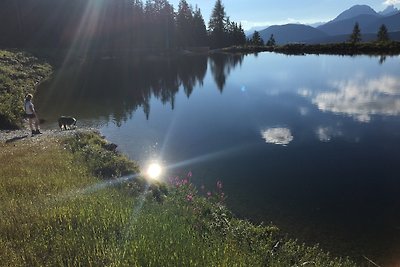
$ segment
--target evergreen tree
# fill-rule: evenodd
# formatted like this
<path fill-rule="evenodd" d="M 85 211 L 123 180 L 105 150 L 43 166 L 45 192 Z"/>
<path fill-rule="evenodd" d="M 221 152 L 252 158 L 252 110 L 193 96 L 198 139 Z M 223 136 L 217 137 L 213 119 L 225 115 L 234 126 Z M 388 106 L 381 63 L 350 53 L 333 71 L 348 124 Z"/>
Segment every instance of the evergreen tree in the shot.
<path fill-rule="evenodd" d="M 389 41 L 389 37 L 387 28 L 385 24 L 382 24 L 380 28 L 379 29 L 377 36 L 378 43 L 379 42 L 387 42 Z"/>
<path fill-rule="evenodd" d="M 132 19 L 131 34 L 132 38 L 131 41 L 131 45 L 135 48 L 141 48 L 144 46 L 143 37 L 144 39 L 143 33 L 144 25 L 144 9 L 143 2 L 140 0 L 133 0 L 132 5 L 132 15 L 131 13 Z"/>
<path fill-rule="evenodd" d="M 271 34 L 269 39 L 266 44 L 268 46 L 275 46 L 276 44 L 276 42 L 273 34 Z"/>
<path fill-rule="evenodd" d="M 177 38 L 178 46 L 186 47 L 188 46 L 192 46 L 194 42 L 193 21 L 193 13 L 191 8 L 188 3 L 184 0 L 180 0 L 178 7 L 178 11 L 176 16 Z"/>
<path fill-rule="evenodd" d="M 144 14 L 146 30 L 144 35 L 145 43 L 149 46 L 155 48 L 162 48 L 169 49 L 175 45 L 175 16 L 173 8 L 167 0 L 147 0 L 144 9 Z"/>
<path fill-rule="evenodd" d="M 213 9 L 210 19 L 208 27 L 211 45 L 213 47 L 222 47 L 226 45 L 225 25 L 226 19 L 226 15 L 224 6 L 222 4 L 221 0 L 217 0 Z"/>
<path fill-rule="evenodd" d="M 258 31 L 254 31 L 251 41 L 252 46 L 253 45 L 260 46 L 264 45 L 264 42 L 260 35 Z"/>
<path fill-rule="evenodd" d="M 246 43 L 246 36 L 243 28 L 242 27 L 241 23 L 240 23 L 235 34 L 235 40 L 237 45 L 245 45 Z"/>
<path fill-rule="evenodd" d="M 197 46 L 204 46 L 208 43 L 207 40 L 207 31 L 203 17 L 199 8 L 196 6 L 195 10 L 193 14 L 193 25 L 194 45 Z"/>
<path fill-rule="evenodd" d="M 361 42 L 362 38 L 361 37 L 361 32 L 358 22 L 356 22 L 354 26 L 352 34 L 350 35 L 350 39 L 349 41 L 354 44 L 357 43 Z"/>

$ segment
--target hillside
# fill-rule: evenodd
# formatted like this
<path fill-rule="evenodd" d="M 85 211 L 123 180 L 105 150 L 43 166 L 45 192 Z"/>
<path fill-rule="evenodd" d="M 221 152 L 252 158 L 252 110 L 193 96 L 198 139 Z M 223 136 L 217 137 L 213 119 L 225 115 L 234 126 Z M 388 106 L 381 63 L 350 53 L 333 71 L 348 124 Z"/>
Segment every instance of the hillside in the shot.
<path fill-rule="evenodd" d="M 355 23 L 359 24 L 364 41 L 372 41 L 376 39 L 376 34 L 382 24 L 385 24 L 390 34 L 391 40 L 400 40 L 396 32 L 400 31 L 400 13 L 398 9 L 390 5 L 384 10 L 378 13 L 367 5 L 356 5 L 339 14 L 335 19 L 321 25 L 315 27 L 299 24 L 274 25 L 259 31 L 262 38 L 267 41 L 273 33 L 277 44 L 298 43 L 308 43 L 312 44 L 319 43 L 326 43 L 343 42 L 348 40 L 348 36 L 352 33 Z"/>
<path fill-rule="evenodd" d="M 355 5 L 353 6 L 347 10 L 346 10 L 340 14 L 334 19 L 333 18 L 332 22 L 338 21 L 345 20 L 356 17 L 362 15 L 379 16 L 378 13 L 369 6 L 367 5 Z"/>
<path fill-rule="evenodd" d="M 270 37 L 272 33 L 277 44 L 283 44 L 295 42 L 299 42 L 310 39 L 327 37 L 327 35 L 321 31 L 310 26 L 303 25 L 299 24 L 286 24 L 288 25 L 276 26 L 271 26 L 261 31 L 260 30 L 260 35 L 266 42 Z"/>

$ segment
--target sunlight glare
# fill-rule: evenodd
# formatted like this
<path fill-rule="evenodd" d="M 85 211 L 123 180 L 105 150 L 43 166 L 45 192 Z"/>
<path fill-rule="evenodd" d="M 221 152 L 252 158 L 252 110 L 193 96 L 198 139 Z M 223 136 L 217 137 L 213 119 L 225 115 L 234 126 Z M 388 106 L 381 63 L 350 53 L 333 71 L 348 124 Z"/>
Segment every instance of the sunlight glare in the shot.
<path fill-rule="evenodd" d="M 162 171 L 161 165 L 157 163 L 153 163 L 149 165 L 147 171 L 147 175 L 152 179 L 159 179 L 160 175 L 161 175 Z"/>

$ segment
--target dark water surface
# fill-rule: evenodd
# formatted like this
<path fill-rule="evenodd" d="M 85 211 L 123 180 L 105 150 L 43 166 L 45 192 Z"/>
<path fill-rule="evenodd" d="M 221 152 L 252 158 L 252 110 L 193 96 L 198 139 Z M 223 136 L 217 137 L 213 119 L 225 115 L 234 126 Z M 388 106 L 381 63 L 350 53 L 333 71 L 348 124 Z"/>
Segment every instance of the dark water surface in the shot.
<path fill-rule="evenodd" d="M 228 205 L 239 216 L 259 222 L 273 222 L 291 236 L 312 244 L 318 243 L 336 255 L 347 255 L 362 261 L 364 255 L 382 264 L 400 264 L 400 57 L 383 58 L 363 56 L 351 57 L 329 56 L 288 56 L 261 52 L 258 56 L 216 55 L 211 57 L 193 56 L 178 58 L 116 59 L 90 60 L 62 68 L 41 90 L 36 100 L 40 113 L 50 122 L 46 127 L 55 127 L 56 118 L 61 115 L 71 115 L 78 118 L 78 125 L 95 126 L 111 141 L 119 145 L 119 149 L 143 165 L 152 160 L 157 160 L 168 167 L 166 177 L 192 171 L 194 183 L 213 189 L 217 180 L 223 181 Z"/>

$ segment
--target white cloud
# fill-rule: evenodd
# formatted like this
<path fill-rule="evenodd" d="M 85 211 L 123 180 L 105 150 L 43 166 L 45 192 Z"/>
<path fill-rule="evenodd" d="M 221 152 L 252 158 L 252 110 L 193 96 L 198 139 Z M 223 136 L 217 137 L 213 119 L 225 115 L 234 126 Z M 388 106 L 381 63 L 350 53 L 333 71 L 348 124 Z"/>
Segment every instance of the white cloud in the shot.
<path fill-rule="evenodd" d="M 400 0 L 385 0 L 384 3 L 384 5 L 393 5 L 400 4 Z"/>
<path fill-rule="evenodd" d="M 334 82 L 333 85 L 337 90 L 333 92 L 325 92 L 317 94 L 312 100 L 313 103 L 317 105 L 320 110 L 350 115 L 357 120 L 363 122 L 369 122 L 372 115 L 389 115 L 396 116 L 400 115 L 400 78 L 386 75 L 376 79 L 367 79 L 364 77 L 359 77 L 352 80 Z"/>
<path fill-rule="evenodd" d="M 319 126 L 315 131 L 316 134 L 318 139 L 322 142 L 327 142 L 331 140 L 334 137 L 342 135 L 341 131 L 333 129 L 334 128 L 329 127 L 325 127 Z"/>
<path fill-rule="evenodd" d="M 281 145 L 287 145 L 293 140 L 293 136 L 291 133 L 290 129 L 286 128 L 270 128 L 265 130 L 261 131 L 262 138 L 264 139 L 266 143 L 269 143 Z"/>
<path fill-rule="evenodd" d="M 303 19 L 287 18 L 282 20 L 268 21 L 261 21 L 241 20 L 240 23 L 241 23 L 244 30 L 249 30 L 253 28 L 256 29 L 264 29 L 272 25 L 276 25 L 295 24 L 303 24 L 307 25 L 320 22 L 323 21 L 327 21 L 330 19 L 321 19 L 323 18 L 315 19 Z"/>

